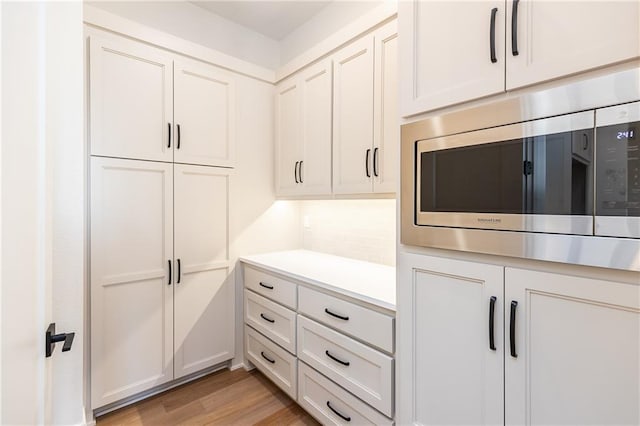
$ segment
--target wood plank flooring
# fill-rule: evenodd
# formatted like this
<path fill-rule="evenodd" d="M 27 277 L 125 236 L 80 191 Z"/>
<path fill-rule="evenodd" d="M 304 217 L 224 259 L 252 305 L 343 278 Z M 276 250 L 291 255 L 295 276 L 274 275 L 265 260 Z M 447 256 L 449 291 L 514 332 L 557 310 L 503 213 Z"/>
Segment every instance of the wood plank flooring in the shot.
<path fill-rule="evenodd" d="M 223 370 L 121 409 L 97 418 L 97 426 L 128 425 L 258 425 L 262 426 L 277 425 L 320 425 L 315 420 L 282 391 L 255 369 L 250 372 L 240 369 L 233 371 Z"/>

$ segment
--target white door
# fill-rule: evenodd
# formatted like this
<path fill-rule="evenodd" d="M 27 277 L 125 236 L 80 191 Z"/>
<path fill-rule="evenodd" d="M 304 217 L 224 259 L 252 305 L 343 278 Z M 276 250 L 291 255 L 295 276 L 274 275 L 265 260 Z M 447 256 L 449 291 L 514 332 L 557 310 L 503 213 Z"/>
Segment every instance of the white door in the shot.
<path fill-rule="evenodd" d="M 294 195 L 302 192 L 302 186 L 299 180 L 299 163 L 302 159 L 302 142 L 301 121 L 302 117 L 301 106 L 301 91 L 298 79 L 294 77 L 281 83 L 276 87 L 275 96 L 276 174 L 276 195 Z"/>
<path fill-rule="evenodd" d="M 235 83 L 231 74 L 206 64 L 182 59 L 175 61 L 175 84 L 174 88 L 175 100 L 175 147 L 174 156 L 175 162 L 182 163 L 230 167 L 234 166 L 235 150 Z"/>
<path fill-rule="evenodd" d="M 234 298 L 234 280 L 229 255 L 229 169 L 175 164 L 174 168 L 175 181 L 174 204 L 175 222 L 175 267 L 174 271 L 175 293 L 175 377 L 179 378 L 205 368 L 233 358 L 234 354 L 235 303 Z"/>
<path fill-rule="evenodd" d="M 304 195 L 331 194 L 331 167 L 332 157 L 331 152 L 332 130 L 332 61 L 328 59 L 303 71 L 299 77 L 299 82 L 302 96 L 302 130 L 303 152 L 302 163 L 299 167 L 299 180 L 303 183 Z"/>
<path fill-rule="evenodd" d="M 507 21 L 508 33 L 506 53 L 507 57 L 506 88 L 508 90 L 639 57 L 640 53 L 640 2 L 636 0 L 555 1 L 521 0 L 516 2 L 507 0 Z"/>
<path fill-rule="evenodd" d="M 400 131 L 398 104 L 398 40 L 397 21 L 393 21 L 381 28 L 374 34 L 375 40 L 375 80 L 374 103 L 374 149 L 372 163 L 374 182 L 374 193 L 392 193 L 396 192 L 399 163 L 398 155 L 399 151 Z"/>
<path fill-rule="evenodd" d="M 334 74 L 334 89 L 333 156 L 333 193 L 370 193 L 372 189 L 373 126 L 374 54 L 374 36 L 366 36 L 339 51 L 333 58 Z"/>
<path fill-rule="evenodd" d="M 401 84 L 402 116 L 407 116 L 483 97 L 504 91 L 505 61 L 505 0 L 451 1 L 414 0 L 399 3 L 400 52 L 403 77 Z M 494 24 L 494 56 L 492 52 L 491 34 L 492 20 Z"/>
<path fill-rule="evenodd" d="M 503 267 L 403 253 L 400 265 L 397 309 L 403 314 L 398 316 L 397 383 L 397 424 L 445 425 L 497 425 L 503 423 L 503 325 L 501 316 L 503 311 Z"/>
<path fill-rule="evenodd" d="M 506 424 L 549 425 L 577 425 L 581 424 L 640 425 L 640 285 L 582 278 L 525 270 L 505 268 L 505 406 Z M 514 337 L 512 346 L 511 331 L 512 323 Z"/>
<path fill-rule="evenodd" d="M 92 37 L 90 41 L 89 62 L 89 103 L 90 115 L 89 130 L 91 150 L 91 155 L 162 161 L 173 161 L 173 154 L 171 128 L 173 120 L 173 81 L 172 58 L 167 53 L 149 46 L 126 39 L 106 40 Z"/>
<path fill-rule="evenodd" d="M 166 163 L 91 157 L 91 364 L 92 408 L 97 408 L 161 384 L 173 379 L 173 288 L 169 272 L 173 254 L 173 165 Z"/>

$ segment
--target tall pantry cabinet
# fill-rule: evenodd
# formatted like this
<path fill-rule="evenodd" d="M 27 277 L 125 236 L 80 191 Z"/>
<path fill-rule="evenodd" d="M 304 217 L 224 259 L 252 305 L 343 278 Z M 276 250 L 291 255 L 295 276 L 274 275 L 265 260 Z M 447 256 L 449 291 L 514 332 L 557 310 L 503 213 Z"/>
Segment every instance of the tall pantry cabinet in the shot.
<path fill-rule="evenodd" d="M 110 35 L 104 38 L 91 37 L 89 45 L 89 99 L 91 260 L 91 346 L 92 408 L 96 409 L 228 360 L 234 356 L 234 283 L 229 252 L 229 181 L 234 160 L 235 92 L 233 76 L 210 65 L 187 59 L 141 43 Z"/>

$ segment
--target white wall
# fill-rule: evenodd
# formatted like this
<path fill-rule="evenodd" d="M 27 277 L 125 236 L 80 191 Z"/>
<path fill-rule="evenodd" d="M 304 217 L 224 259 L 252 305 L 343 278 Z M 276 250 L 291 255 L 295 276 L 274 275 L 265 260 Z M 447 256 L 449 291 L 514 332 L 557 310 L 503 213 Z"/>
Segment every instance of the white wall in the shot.
<path fill-rule="evenodd" d="M 303 201 L 301 207 L 301 215 L 303 219 L 303 248 L 316 251 L 357 259 L 394 266 L 396 257 L 396 199 L 374 199 L 372 200 L 331 200 Z"/>
<path fill-rule="evenodd" d="M 112 13 L 184 39 L 270 69 L 276 69 L 280 63 L 280 50 L 278 42 L 188 2 L 182 1 L 92 1 L 86 3 Z"/>
<path fill-rule="evenodd" d="M 323 9 L 311 19 L 303 24 L 283 39 L 280 41 L 280 65 L 284 65 L 363 15 L 384 3 L 384 0 L 347 1 L 339 0 L 331 3 Z"/>

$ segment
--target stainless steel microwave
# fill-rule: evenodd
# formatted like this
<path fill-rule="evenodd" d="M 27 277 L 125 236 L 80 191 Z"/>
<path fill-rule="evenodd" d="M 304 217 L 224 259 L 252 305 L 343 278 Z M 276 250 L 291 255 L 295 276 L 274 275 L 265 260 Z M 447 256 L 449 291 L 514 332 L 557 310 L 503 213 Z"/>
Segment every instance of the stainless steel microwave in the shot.
<path fill-rule="evenodd" d="M 634 270 L 640 270 L 640 128 L 640 70 L 635 69 L 513 98 L 493 104 L 431 118 L 402 126 L 401 241 L 407 244 Z"/>

